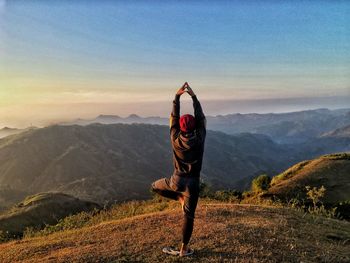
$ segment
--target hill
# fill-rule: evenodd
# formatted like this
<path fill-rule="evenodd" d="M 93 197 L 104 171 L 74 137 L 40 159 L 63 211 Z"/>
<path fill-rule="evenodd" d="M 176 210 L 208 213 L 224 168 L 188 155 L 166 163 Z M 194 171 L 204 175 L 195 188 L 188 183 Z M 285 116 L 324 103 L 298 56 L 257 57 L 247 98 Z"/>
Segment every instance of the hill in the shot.
<path fill-rule="evenodd" d="M 47 236 L 31 238 L 0 244 L 0 261 L 5 262 L 143 262 L 310 262 L 350 262 L 350 222 L 306 216 L 296 211 L 281 208 L 220 204 L 206 204 L 200 203 L 197 212 L 192 242 L 196 254 L 191 258 L 181 259 L 176 257 L 164 255 L 161 251 L 162 247 L 170 245 L 179 245 L 182 215 L 180 208 L 131 217 L 125 219 L 108 221 L 79 229 L 59 232 Z"/>
<path fill-rule="evenodd" d="M 84 211 L 89 211 L 95 208 L 99 208 L 99 205 L 86 201 L 80 200 L 77 198 L 61 193 L 40 193 L 26 198 L 20 203 L 13 207 L 9 210 L 0 215 L 0 232 L 6 233 L 8 236 L 17 235 L 22 235 L 23 231 L 28 227 L 32 227 L 36 228 L 44 226 L 46 224 L 52 224 L 56 223 L 61 219 L 69 215 Z"/>
<path fill-rule="evenodd" d="M 267 195 L 272 195 L 284 200 L 289 200 L 293 198 L 304 199 L 306 198 L 306 193 L 305 186 L 318 187 L 324 186 L 326 189 L 326 193 L 323 202 L 327 205 L 333 205 L 343 201 L 350 201 L 350 153 L 344 153 L 342 154 L 335 154 L 322 156 L 316 159 L 301 162 L 293 166 L 272 179 L 271 183 L 271 187 L 268 191 Z"/>
<path fill-rule="evenodd" d="M 141 199 L 149 197 L 149 189 L 151 182 L 162 177 L 169 177 L 172 172 L 172 155 L 168 127 L 156 125 L 134 124 L 130 125 L 122 124 L 103 125 L 99 124 L 84 126 L 52 126 L 40 129 L 32 130 L 0 140 L 0 186 L 7 186 L 15 190 L 27 192 L 28 195 L 40 192 L 54 191 L 63 192 L 84 199 L 100 202 L 118 200 Z M 215 188 L 235 188 L 235 182 L 245 177 L 258 174 L 262 172 L 275 173 L 296 161 L 288 148 L 279 146 L 266 136 L 246 134 L 231 136 L 218 132 L 208 131 L 202 177 Z"/>

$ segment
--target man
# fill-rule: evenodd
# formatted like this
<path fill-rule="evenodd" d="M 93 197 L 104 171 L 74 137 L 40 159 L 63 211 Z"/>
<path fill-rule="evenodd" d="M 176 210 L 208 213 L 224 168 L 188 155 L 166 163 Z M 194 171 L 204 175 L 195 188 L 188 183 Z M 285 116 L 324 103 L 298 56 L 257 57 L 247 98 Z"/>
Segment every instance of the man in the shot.
<path fill-rule="evenodd" d="M 182 244 L 179 252 L 171 247 L 163 248 L 163 252 L 174 255 L 187 256 L 193 254 L 193 250 L 189 248 L 189 242 L 192 234 L 195 212 L 199 195 L 199 180 L 202 163 L 206 133 L 206 120 L 199 101 L 187 82 L 177 91 L 173 104 L 173 108 L 170 118 L 170 134 L 173 152 L 173 156 L 174 172 L 170 179 L 166 178 L 158 180 L 152 184 L 152 190 L 161 196 L 180 201 L 184 215 L 182 231 Z M 186 92 L 192 97 L 195 116 L 187 114 L 180 117 L 180 97 Z"/>

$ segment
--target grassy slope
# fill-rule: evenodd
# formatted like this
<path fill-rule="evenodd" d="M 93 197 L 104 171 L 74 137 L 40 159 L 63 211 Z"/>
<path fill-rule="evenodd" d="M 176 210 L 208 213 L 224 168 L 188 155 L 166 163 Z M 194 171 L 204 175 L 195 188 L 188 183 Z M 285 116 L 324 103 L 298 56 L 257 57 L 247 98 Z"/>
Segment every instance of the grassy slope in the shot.
<path fill-rule="evenodd" d="M 96 208 L 101 208 L 98 204 L 83 200 L 61 193 L 40 193 L 35 195 L 29 196 L 20 203 L 8 210 L 0 214 L 0 231 L 8 232 L 9 235 L 22 235 L 23 231 L 28 227 L 37 227 L 46 224 L 55 224 L 58 220 L 71 214 L 75 214 L 84 211 L 90 211 Z"/>
<path fill-rule="evenodd" d="M 319 218 L 304 217 L 298 212 L 280 208 L 223 204 L 207 204 L 201 203 L 198 207 L 194 233 L 192 243 L 196 253 L 194 257 L 186 260 L 162 254 L 161 250 L 162 246 L 178 244 L 180 235 L 182 215 L 178 208 L 119 220 L 110 221 L 76 230 L 55 233 L 45 237 L 38 237 L 5 243 L 0 245 L 0 262 L 126 262 L 241 262 L 350 262 L 350 222 Z"/>
<path fill-rule="evenodd" d="M 326 194 L 323 200 L 326 203 L 336 203 L 343 201 L 350 200 L 350 193 L 348 190 L 350 186 L 350 153 L 344 153 L 340 154 L 335 154 L 322 156 L 316 159 L 299 163 L 293 166 L 281 174 L 273 178 L 271 183 L 272 187 L 268 190 L 269 193 L 280 197 L 289 199 L 297 196 L 305 198 L 306 189 L 305 188 L 306 185 L 319 187 L 324 184 L 326 190 Z"/>

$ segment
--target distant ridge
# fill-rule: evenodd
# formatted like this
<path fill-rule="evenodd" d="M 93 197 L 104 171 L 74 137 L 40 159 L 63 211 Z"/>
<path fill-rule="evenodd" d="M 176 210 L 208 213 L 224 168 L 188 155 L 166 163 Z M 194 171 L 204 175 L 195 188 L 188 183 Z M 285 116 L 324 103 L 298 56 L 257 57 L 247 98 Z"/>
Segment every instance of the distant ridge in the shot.
<path fill-rule="evenodd" d="M 5 127 L 1 129 L 0 130 L 0 139 L 8 136 L 21 133 L 21 132 L 37 128 L 33 126 L 32 126 L 30 127 L 29 127 L 25 129 L 19 129 L 15 128 Z"/>
<path fill-rule="evenodd" d="M 339 128 L 333 131 L 323 134 L 322 137 L 350 137 L 350 125 L 347 125 L 347 126 Z"/>
<path fill-rule="evenodd" d="M 275 141 L 281 143 L 302 143 L 312 138 L 319 137 L 326 133 L 350 124 L 350 109 L 345 109 L 331 110 L 322 108 L 320 109 L 283 113 L 272 113 L 260 114 L 254 113 L 242 114 L 238 113 L 234 114 L 211 116 L 207 116 L 208 129 L 224 132 L 228 134 L 237 134 L 246 132 L 267 135 Z M 117 115 L 101 115 L 91 120 L 77 120 L 72 122 L 64 123 L 66 125 L 78 124 L 79 125 L 86 125 L 94 123 L 108 124 L 125 123 L 127 124 L 136 123 L 168 125 L 169 121 L 168 118 L 156 117 L 142 117 L 135 114 L 132 114 L 124 118 Z"/>

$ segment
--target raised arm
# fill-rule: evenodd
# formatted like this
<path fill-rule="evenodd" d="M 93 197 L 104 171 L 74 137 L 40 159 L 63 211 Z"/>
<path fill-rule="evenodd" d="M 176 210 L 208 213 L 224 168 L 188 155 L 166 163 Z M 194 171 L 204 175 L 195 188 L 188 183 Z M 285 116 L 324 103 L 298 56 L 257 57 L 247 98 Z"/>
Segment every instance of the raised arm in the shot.
<path fill-rule="evenodd" d="M 196 122 L 196 128 L 199 129 L 205 129 L 206 127 L 206 119 L 204 114 L 200 103 L 192 89 L 188 86 L 187 89 L 187 91 L 192 98 L 193 102 L 194 111 Z"/>
<path fill-rule="evenodd" d="M 180 131 L 179 121 L 180 115 L 180 99 L 181 95 L 185 92 L 187 85 L 188 87 L 187 81 L 177 92 L 173 101 L 173 105 L 172 110 L 170 117 L 170 130 L 171 138 L 173 139 Z"/>

